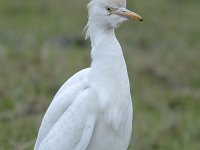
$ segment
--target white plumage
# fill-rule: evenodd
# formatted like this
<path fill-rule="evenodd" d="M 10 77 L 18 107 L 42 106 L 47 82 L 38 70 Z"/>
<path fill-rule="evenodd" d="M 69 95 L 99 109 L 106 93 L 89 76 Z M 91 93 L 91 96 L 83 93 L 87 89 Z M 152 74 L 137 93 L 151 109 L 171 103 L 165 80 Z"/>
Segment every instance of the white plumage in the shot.
<path fill-rule="evenodd" d="M 90 38 L 92 47 L 91 53 L 92 61 L 90 68 L 85 69 L 77 73 L 68 80 L 60 89 L 55 96 L 44 117 L 39 131 L 34 150 L 127 150 L 130 141 L 132 126 L 132 99 L 131 99 L 129 82 L 126 65 L 120 45 L 115 36 L 114 29 L 121 23 L 129 19 L 134 20 L 142 20 L 142 18 L 137 14 L 126 9 L 126 0 L 93 0 L 88 4 L 89 14 L 89 20 L 87 26 L 87 34 Z"/>

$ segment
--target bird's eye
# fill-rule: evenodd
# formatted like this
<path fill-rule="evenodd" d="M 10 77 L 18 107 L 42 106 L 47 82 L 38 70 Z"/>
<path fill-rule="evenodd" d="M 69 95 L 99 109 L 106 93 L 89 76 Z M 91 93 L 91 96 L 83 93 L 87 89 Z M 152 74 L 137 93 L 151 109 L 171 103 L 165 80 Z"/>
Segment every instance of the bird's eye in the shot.
<path fill-rule="evenodd" d="M 111 8 L 110 7 L 106 7 L 107 11 L 110 12 L 111 12 Z"/>

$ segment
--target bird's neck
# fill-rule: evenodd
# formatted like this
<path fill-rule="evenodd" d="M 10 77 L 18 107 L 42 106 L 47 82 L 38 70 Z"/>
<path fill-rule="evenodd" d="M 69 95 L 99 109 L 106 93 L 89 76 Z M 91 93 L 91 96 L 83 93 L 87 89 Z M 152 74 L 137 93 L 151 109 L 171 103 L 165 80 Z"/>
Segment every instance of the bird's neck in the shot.
<path fill-rule="evenodd" d="M 124 58 L 123 55 L 121 47 L 115 35 L 115 33 L 114 28 L 109 28 L 103 27 L 97 23 L 90 23 L 89 27 L 88 28 L 88 33 L 90 37 L 92 49 L 91 53 L 92 61 L 99 61 L 103 62 L 105 60 L 111 60 L 120 61 Z"/>
<path fill-rule="evenodd" d="M 91 40 L 92 49 L 91 53 L 92 61 L 91 67 L 94 74 L 93 73 L 95 81 L 97 77 L 99 81 L 104 82 L 107 84 L 109 80 L 109 82 L 114 82 L 118 81 L 119 84 L 126 84 L 127 88 L 129 88 L 129 84 L 127 70 L 126 65 L 122 51 L 121 47 L 117 39 L 116 38 L 115 33 L 113 28 L 103 28 L 97 24 L 90 24 L 88 28 L 89 35 Z M 121 81 L 122 83 L 119 82 Z"/>
<path fill-rule="evenodd" d="M 90 23 L 89 27 L 88 28 L 88 32 L 91 42 L 92 49 L 93 48 L 97 46 L 101 43 L 102 43 L 102 40 L 115 40 L 115 41 L 117 40 L 115 36 L 114 28 L 103 28 L 99 25 L 94 23 Z"/>

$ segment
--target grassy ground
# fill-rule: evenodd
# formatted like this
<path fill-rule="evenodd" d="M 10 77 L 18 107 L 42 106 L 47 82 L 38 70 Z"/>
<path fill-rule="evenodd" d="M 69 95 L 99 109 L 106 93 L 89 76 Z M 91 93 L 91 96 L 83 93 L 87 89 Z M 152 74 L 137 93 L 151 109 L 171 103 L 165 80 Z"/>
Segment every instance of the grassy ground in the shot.
<path fill-rule="evenodd" d="M 128 1 L 128 7 L 142 15 L 145 20 L 143 23 L 125 23 L 121 28 L 116 31 L 123 48 L 128 67 L 134 101 L 134 120 L 133 135 L 129 150 L 195 150 L 200 149 L 200 77 L 200 63 L 199 59 L 200 55 L 200 21 L 199 9 L 200 1 L 196 0 L 191 1 L 183 0 L 162 0 L 158 1 L 135 0 L 133 1 Z M 0 0 L 0 133 L 0 150 L 32 150 L 41 120 L 54 94 L 65 80 L 80 69 L 89 66 L 90 60 L 90 48 L 89 41 L 85 42 L 81 33 L 83 28 L 86 23 L 87 12 L 85 6 L 88 1 L 68 0 L 22 0 L 18 1 L 10 0 Z"/>

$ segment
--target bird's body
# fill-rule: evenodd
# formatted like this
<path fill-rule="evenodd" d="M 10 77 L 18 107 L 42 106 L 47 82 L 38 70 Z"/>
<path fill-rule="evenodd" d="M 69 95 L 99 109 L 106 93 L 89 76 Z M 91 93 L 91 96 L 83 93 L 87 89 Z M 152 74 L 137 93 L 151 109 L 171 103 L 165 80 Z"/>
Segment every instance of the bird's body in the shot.
<path fill-rule="evenodd" d="M 114 27 L 107 28 L 95 21 L 94 15 L 90 14 L 88 25 L 88 33 L 91 39 L 92 49 L 91 53 L 92 61 L 90 68 L 85 69 L 72 76 L 60 89 L 55 96 L 45 115 L 41 125 L 34 150 L 113 150 L 126 150 L 128 147 L 131 135 L 132 125 L 132 103 L 129 82 L 126 65 L 123 55 L 121 47 L 115 36 Z M 95 1 L 100 2 L 100 0 L 94 0 L 90 4 L 92 6 Z M 116 24 L 117 24 L 125 20 L 123 17 L 123 20 L 119 20 Z M 94 7 L 90 6 L 88 7 L 92 7 L 90 11 L 94 11 Z"/>

